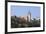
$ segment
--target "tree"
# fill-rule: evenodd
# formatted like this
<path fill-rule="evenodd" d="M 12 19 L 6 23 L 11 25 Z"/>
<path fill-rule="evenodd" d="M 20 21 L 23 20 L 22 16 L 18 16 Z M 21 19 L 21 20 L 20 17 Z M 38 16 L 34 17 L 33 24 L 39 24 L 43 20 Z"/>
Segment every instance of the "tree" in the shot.
<path fill-rule="evenodd" d="M 34 18 L 32 22 L 33 22 L 32 25 L 32 27 L 39 27 L 40 25 L 40 20 L 41 19 L 37 20 Z"/>

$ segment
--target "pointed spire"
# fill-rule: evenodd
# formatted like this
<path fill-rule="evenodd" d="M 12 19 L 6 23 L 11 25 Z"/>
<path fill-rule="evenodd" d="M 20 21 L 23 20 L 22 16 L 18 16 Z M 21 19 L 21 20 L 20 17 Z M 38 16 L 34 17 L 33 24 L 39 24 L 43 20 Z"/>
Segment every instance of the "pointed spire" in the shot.
<path fill-rule="evenodd" d="M 28 13 L 29 14 L 31 14 L 30 10 Z"/>

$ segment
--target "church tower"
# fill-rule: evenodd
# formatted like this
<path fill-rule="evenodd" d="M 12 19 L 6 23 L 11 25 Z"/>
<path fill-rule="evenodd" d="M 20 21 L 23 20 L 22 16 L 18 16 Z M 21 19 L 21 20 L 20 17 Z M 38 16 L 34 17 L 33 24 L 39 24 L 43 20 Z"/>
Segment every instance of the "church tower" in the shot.
<path fill-rule="evenodd" d="M 27 17 L 27 21 L 30 22 L 31 22 L 31 12 L 29 10 Z"/>

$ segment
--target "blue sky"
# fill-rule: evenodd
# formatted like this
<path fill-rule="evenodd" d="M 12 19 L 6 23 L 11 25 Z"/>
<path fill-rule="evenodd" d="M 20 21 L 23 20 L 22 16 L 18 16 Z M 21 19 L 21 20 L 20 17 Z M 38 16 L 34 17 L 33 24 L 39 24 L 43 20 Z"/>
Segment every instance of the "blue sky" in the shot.
<path fill-rule="evenodd" d="M 39 17 L 40 17 L 40 7 L 32 6 L 19 6 L 11 5 L 11 16 L 16 16 L 14 15 L 19 16 L 23 16 L 27 15 L 28 11 L 32 12 L 31 13 L 32 18 Z"/>

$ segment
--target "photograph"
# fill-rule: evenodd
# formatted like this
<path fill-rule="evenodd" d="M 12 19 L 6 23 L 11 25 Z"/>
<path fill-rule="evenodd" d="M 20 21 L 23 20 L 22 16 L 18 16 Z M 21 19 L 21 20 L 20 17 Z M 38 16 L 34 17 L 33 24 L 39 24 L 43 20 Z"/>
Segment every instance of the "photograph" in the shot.
<path fill-rule="evenodd" d="M 30 31 L 34 32 L 32 31 L 41 31 L 39 30 L 43 31 L 44 25 L 44 19 L 43 21 L 44 17 L 43 18 L 44 13 L 43 15 L 44 9 L 44 3 L 34 2 L 35 3 L 29 2 L 22 2 L 18 1 L 20 2 L 15 1 L 17 2 L 13 2 L 11 1 L 12 2 L 8 1 L 10 2 L 7 2 L 7 32 L 19 32 Z"/>
<path fill-rule="evenodd" d="M 20 6 L 16 5 L 15 7 L 15 5 L 11 5 L 11 28 L 19 28 L 23 27 L 21 28 L 26 27 L 40 27 L 40 7 L 34 6 Z"/>

